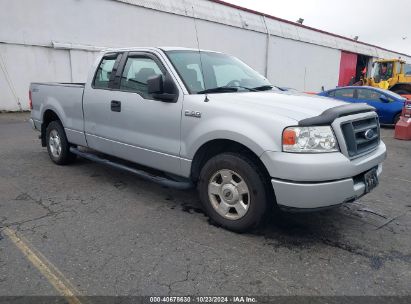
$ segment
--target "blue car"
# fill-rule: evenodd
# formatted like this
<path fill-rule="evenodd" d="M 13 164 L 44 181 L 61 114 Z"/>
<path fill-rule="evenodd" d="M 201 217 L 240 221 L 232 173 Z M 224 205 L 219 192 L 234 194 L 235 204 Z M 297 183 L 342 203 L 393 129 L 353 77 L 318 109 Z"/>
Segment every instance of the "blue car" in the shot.
<path fill-rule="evenodd" d="M 343 87 L 330 90 L 319 93 L 318 95 L 328 97 L 352 103 L 366 103 L 376 108 L 379 118 L 381 124 L 394 124 L 399 120 L 401 112 L 405 102 L 406 98 L 403 97 L 393 92 L 377 88 L 365 86 L 349 86 L 347 87 Z"/>

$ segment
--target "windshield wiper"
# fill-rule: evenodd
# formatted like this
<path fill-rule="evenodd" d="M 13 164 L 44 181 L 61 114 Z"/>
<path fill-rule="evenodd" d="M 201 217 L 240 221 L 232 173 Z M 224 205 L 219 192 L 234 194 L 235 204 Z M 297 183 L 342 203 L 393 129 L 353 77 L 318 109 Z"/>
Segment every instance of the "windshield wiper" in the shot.
<path fill-rule="evenodd" d="M 220 87 L 211 88 L 196 92 L 198 93 L 197 94 L 215 93 L 217 93 L 222 92 L 220 93 L 229 92 L 237 92 L 239 88 L 233 87 L 222 86 Z"/>
<path fill-rule="evenodd" d="M 231 87 L 245 89 L 249 91 L 256 92 L 254 91 L 258 91 L 256 89 L 242 86 L 229 86 Z"/>
<path fill-rule="evenodd" d="M 254 91 L 252 92 L 258 91 L 254 88 L 250 88 L 242 86 L 222 86 L 220 87 L 212 88 L 197 92 L 197 94 L 213 93 L 224 92 L 238 92 L 238 89 L 244 89 L 250 91 Z"/>
<path fill-rule="evenodd" d="M 271 85 L 262 85 L 264 86 L 260 86 L 252 88 L 253 90 L 258 91 L 263 91 L 270 90 L 274 87 Z"/>

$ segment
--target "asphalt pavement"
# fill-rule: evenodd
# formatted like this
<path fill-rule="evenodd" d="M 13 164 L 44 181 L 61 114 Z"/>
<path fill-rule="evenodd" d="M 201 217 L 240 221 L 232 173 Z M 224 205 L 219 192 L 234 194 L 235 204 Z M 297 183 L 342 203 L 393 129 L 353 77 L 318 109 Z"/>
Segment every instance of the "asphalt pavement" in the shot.
<path fill-rule="evenodd" d="M 56 166 L 49 159 L 46 149 L 41 147 L 37 133 L 31 130 L 28 121 L 29 113 L 17 114 L 0 114 L 0 295 L 59 295 L 63 291 L 75 290 L 81 295 L 376 295 L 411 295 L 411 141 L 400 141 L 393 138 L 394 129 L 384 128 L 381 133 L 388 148 L 388 155 L 379 187 L 358 201 L 327 211 L 303 214 L 286 214 L 272 215 L 262 227 L 250 233 L 238 234 L 211 225 L 202 211 L 196 192 L 169 189 L 138 178 L 130 174 L 82 159 L 69 166 Z"/>

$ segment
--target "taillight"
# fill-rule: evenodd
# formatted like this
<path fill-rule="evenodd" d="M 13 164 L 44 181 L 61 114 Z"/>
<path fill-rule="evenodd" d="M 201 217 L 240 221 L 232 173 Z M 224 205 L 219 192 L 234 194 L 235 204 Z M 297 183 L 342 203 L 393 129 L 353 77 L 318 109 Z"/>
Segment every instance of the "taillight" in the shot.
<path fill-rule="evenodd" d="M 32 97 L 32 93 L 30 89 L 29 94 L 29 107 L 31 111 L 33 108 Z"/>

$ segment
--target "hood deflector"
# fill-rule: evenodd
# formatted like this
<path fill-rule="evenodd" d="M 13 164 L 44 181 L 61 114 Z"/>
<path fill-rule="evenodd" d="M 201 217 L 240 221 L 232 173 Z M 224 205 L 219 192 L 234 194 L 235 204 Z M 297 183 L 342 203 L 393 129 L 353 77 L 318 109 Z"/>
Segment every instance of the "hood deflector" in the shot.
<path fill-rule="evenodd" d="M 358 104 L 350 104 L 338 106 L 327 110 L 317 116 L 304 119 L 299 121 L 298 126 L 314 126 L 329 125 L 337 118 L 344 116 L 362 113 L 374 111 L 377 109 L 364 103 Z"/>

